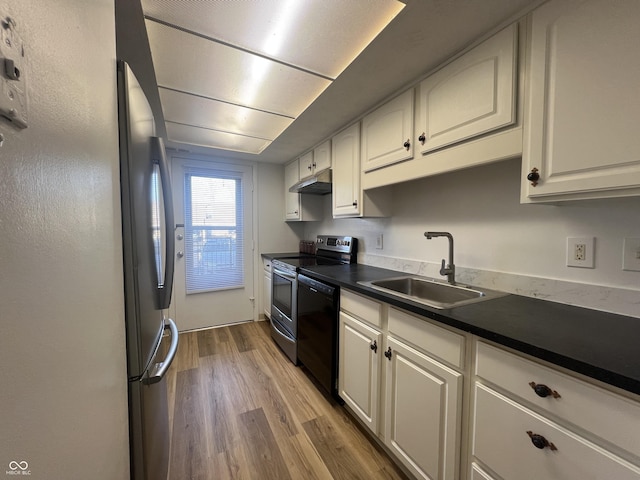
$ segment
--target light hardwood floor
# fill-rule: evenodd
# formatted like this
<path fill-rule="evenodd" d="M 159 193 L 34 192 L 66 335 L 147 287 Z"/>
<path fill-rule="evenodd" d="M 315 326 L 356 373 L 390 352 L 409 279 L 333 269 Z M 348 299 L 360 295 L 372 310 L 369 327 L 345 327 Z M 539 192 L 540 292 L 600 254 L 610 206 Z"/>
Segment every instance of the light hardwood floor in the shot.
<path fill-rule="evenodd" d="M 320 392 L 302 368 L 294 366 L 270 339 L 268 322 L 251 323 L 181 334 L 178 354 L 168 373 L 168 382 L 171 434 L 170 480 L 212 480 L 235 479 L 285 480 L 344 479 L 407 479 L 385 453 L 371 442 L 342 406 Z"/>

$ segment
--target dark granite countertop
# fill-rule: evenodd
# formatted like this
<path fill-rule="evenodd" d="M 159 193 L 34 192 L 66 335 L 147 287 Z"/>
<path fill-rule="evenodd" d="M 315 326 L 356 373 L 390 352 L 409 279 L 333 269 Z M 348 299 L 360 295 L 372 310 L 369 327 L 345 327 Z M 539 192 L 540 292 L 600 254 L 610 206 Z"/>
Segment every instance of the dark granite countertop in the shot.
<path fill-rule="evenodd" d="M 281 253 L 263 253 L 261 254 L 262 258 L 270 260 L 282 258 L 296 258 L 302 256 L 309 255 L 311 254 L 307 254 L 298 252 L 285 252 Z"/>
<path fill-rule="evenodd" d="M 511 294 L 498 298 L 454 308 L 441 310 L 432 308 L 360 285 L 359 281 L 369 281 L 403 274 L 395 271 L 359 264 L 337 266 L 316 266 L 303 268 L 301 272 L 322 281 L 361 293 L 480 337 L 579 373 L 636 394 L 640 394 L 640 319 Z"/>

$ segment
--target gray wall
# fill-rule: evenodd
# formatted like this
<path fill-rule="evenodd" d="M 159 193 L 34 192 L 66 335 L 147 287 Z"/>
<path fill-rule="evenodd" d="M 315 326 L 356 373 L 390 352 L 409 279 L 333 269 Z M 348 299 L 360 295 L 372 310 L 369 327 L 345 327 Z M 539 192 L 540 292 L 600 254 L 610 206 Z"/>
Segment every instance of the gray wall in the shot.
<path fill-rule="evenodd" d="M 12 16 L 25 43 L 27 59 L 23 69 L 28 83 L 29 127 L 20 131 L 0 119 L 0 131 L 6 137 L 0 153 L 0 296 L 2 333 L 0 343 L 0 472 L 9 471 L 11 462 L 27 462 L 32 479 L 55 480 L 71 479 L 118 480 L 129 478 L 127 396 L 118 159 L 114 0 L 71 1 L 0 0 L 0 14 Z"/>

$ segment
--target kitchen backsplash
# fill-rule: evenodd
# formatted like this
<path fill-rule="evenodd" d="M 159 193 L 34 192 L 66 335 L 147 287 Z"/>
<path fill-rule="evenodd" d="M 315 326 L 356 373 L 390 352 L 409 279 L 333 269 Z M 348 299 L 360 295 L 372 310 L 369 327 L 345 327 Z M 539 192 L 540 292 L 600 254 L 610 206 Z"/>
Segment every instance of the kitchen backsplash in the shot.
<path fill-rule="evenodd" d="M 456 281 L 462 284 L 467 284 L 531 297 L 640 318 L 640 293 L 636 290 L 609 287 L 507 273 L 460 267 L 456 266 Z M 413 260 L 389 257 L 364 253 L 359 253 L 358 258 L 358 263 L 434 278 L 444 278 L 439 275 L 440 264 Z"/>

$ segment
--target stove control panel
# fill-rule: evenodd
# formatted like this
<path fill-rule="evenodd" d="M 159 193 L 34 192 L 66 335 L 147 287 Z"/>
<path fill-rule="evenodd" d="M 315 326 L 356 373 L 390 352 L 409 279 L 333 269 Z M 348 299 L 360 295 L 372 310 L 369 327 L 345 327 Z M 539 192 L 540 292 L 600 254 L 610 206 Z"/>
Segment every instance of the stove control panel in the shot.
<path fill-rule="evenodd" d="M 327 250 L 345 253 L 351 253 L 355 251 L 358 240 L 350 236 L 331 236 L 319 235 L 316 240 L 317 250 Z"/>

